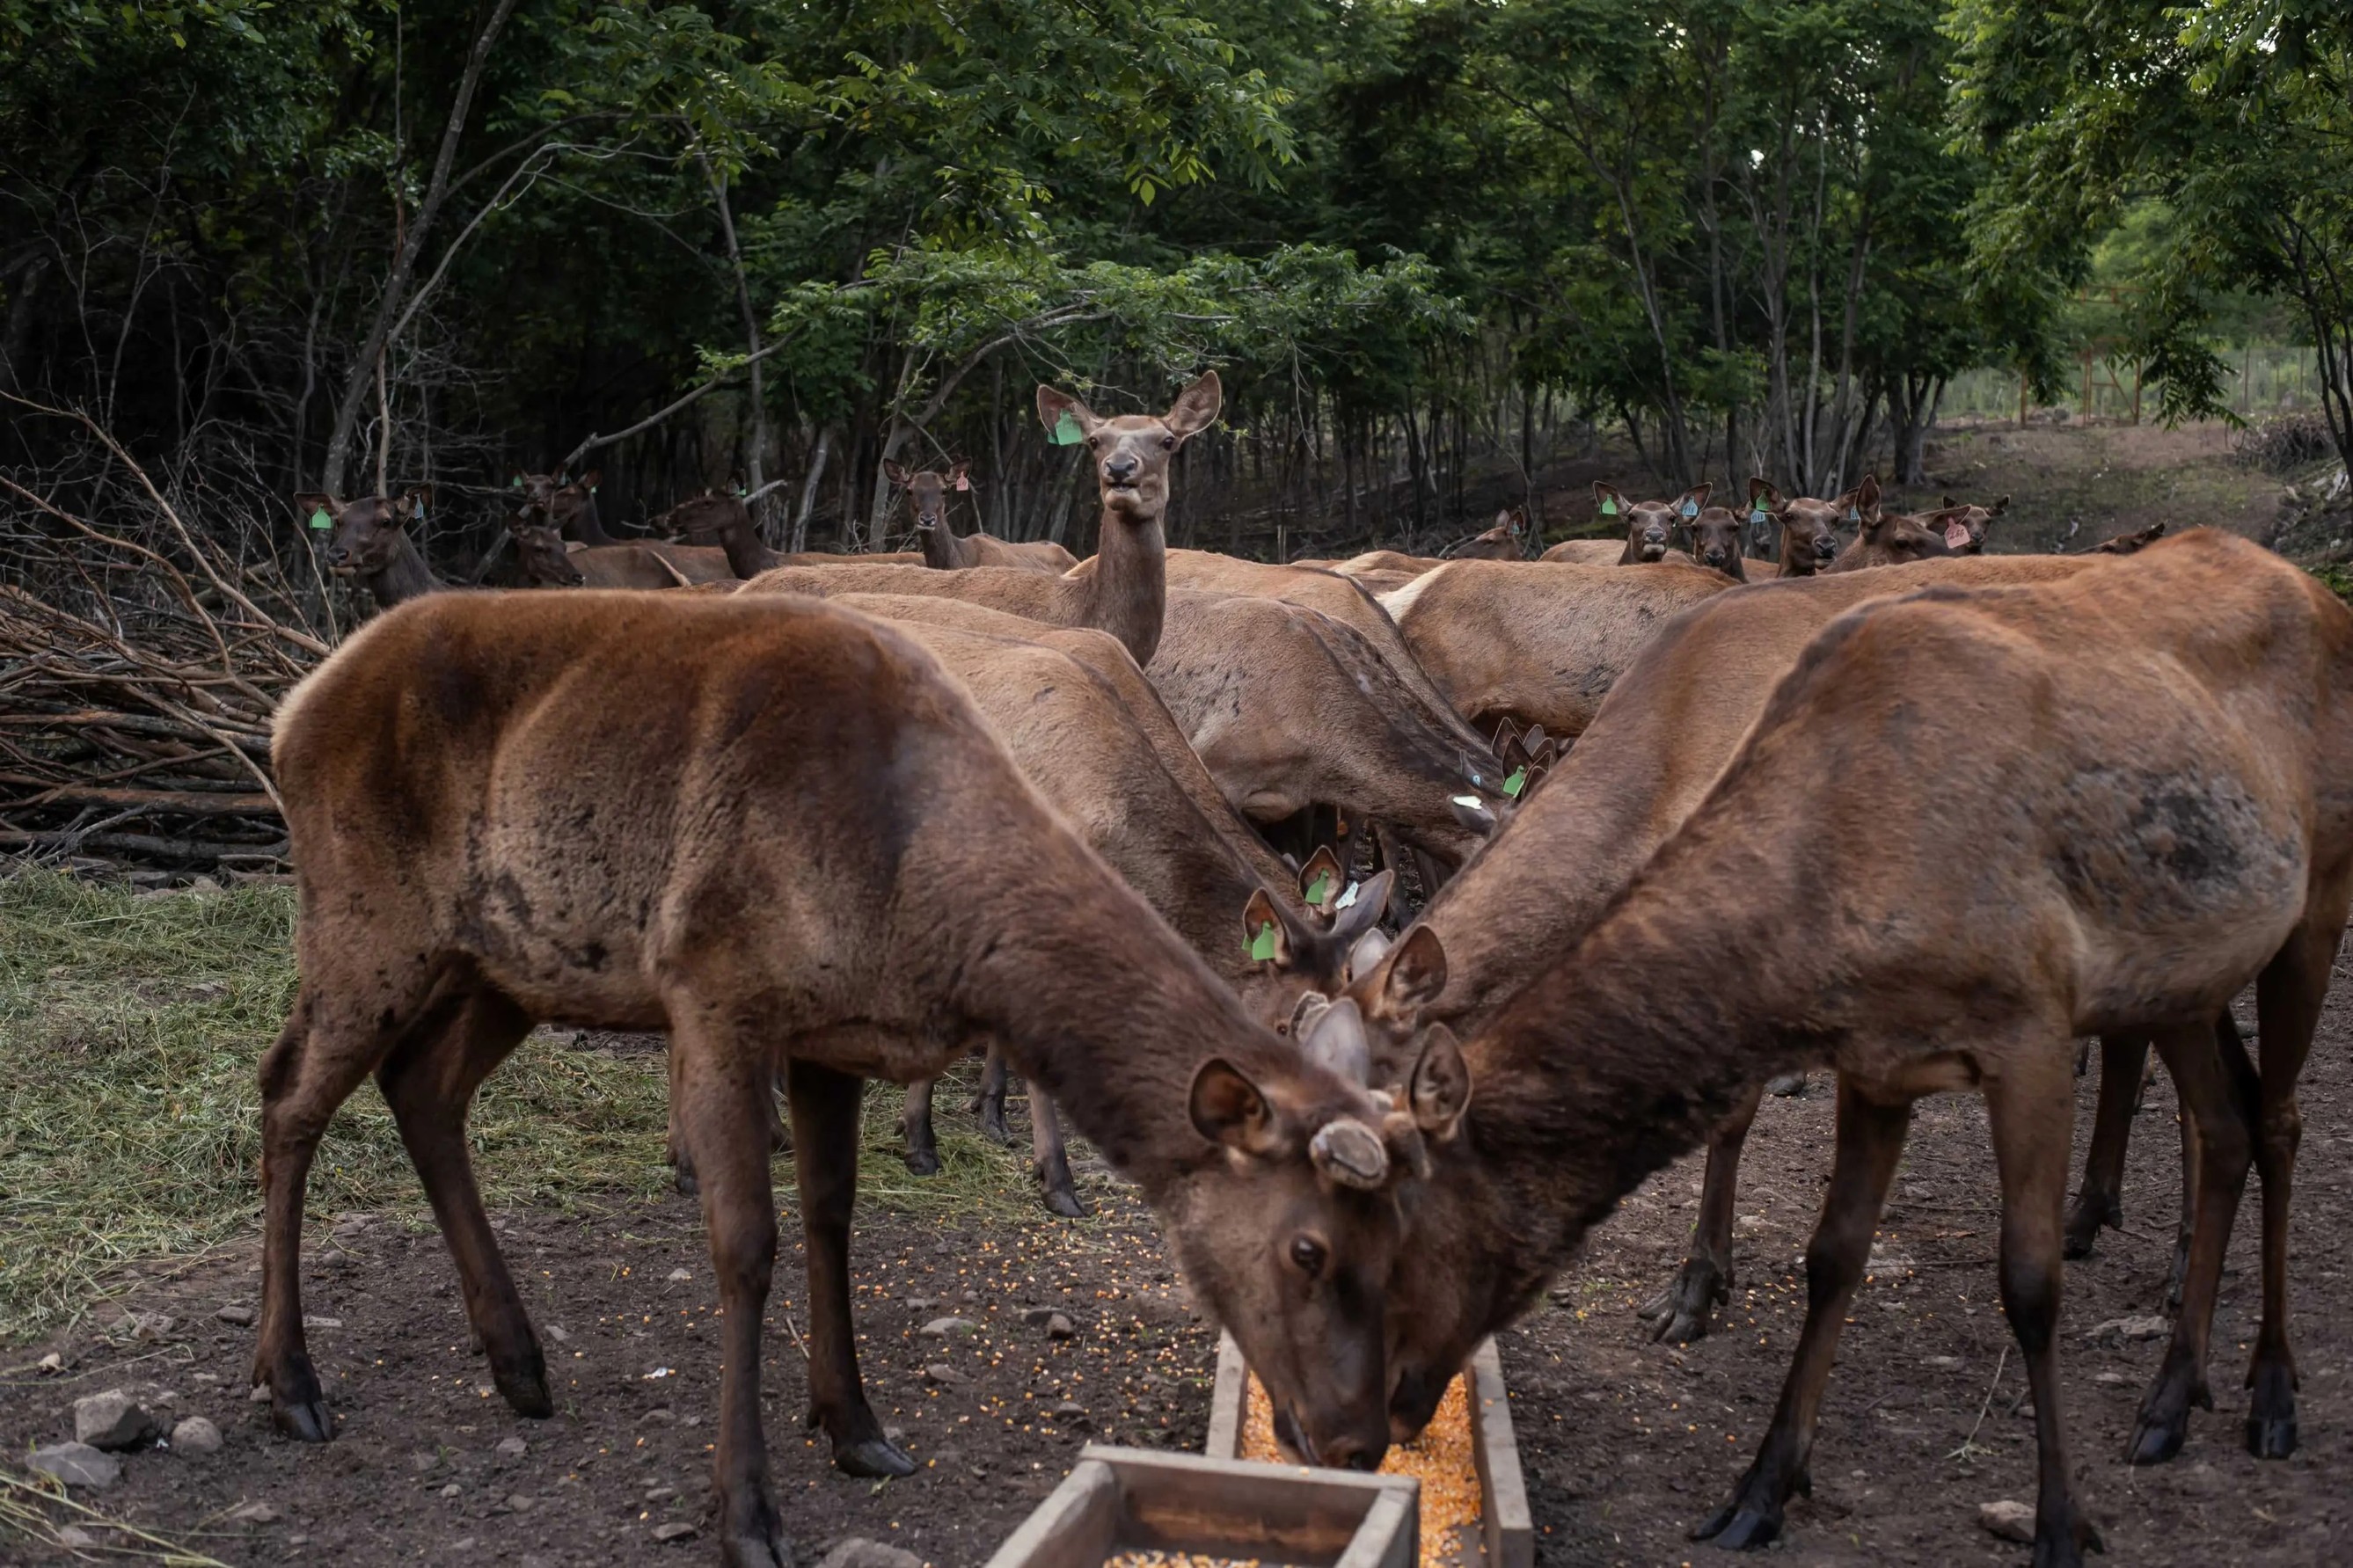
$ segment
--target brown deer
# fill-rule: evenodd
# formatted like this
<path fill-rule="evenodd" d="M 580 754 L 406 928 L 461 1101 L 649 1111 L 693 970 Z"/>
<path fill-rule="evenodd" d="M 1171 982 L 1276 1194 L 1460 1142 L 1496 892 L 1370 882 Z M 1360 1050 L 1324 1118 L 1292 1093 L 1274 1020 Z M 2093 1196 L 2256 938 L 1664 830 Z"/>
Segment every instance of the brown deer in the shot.
<path fill-rule="evenodd" d="M 1592 486 L 1599 517 L 1605 524 L 1623 527 L 1626 531 L 1619 564 L 1653 563 L 1667 557 L 1673 547 L 1675 532 L 1698 517 L 1712 490 L 1712 483 L 1701 483 L 1671 501 L 1632 501 L 1616 488 L 1596 480 Z"/>
<path fill-rule="evenodd" d="M 1529 531 L 1527 516 L 1525 508 L 1500 509 L 1493 527 L 1451 547 L 1443 554 L 1450 559 L 1478 559 L 1516 561 L 1525 558 L 1524 544 Z"/>
<path fill-rule="evenodd" d="M 947 491 L 966 491 L 970 487 L 968 462 L 957 461 L 945 472 L 911 471 L 892 460 L 883 465 L 891 483 L 906 492 L 923 562 L 933 569 L 954 570 L 982 566 L 1002 566 L 1060 574 L 1076 565 L 1076 558 L 1062 545 L 1052 541 L 1008 542 L 978 531 L 962 537 L 955 536 L 947 516 Z"/>
<path fill-rule="evenodd" d="M 375 496 L 342 503 L 324 492 L 299 492 L 291 498 L 297 519 L 314 541 L 324 535 L 323 558 L 333 575 L 357 578 L 381 611 L 447 587 L 432 572 L 406 530 L 407 521 L 422 520 L 432 499 L 431 485 L 411 487 L 396 498 Z"/>
<path fill-rule="evenodd" d="M 592 468 L 568 484 L 560 474 L 529 474 L 517 469 L 510 475 L 510 487 L 517 512 L 558 530 L 566 538 L 592 548 L 626 543 L 603 529 L 596 498 L 602 470 Z"/>
<path fill-rule="evenodd" d="M 1140 665 L 1148 664 L 1159 641 L 1166 602 L 1164 521 L 1168 496 L 1169 460 L 1179 445 L 1216 419 L 1222 394 L 1216 372 L 1208 372 L 1182 391 L 1165 415 L 1100 417 L 1075 397 L 1040 384 L 1036 394 L 1039 416 L 1050 431 L 1067 418 L 1079 430 L 1095 470 L 1102 510 L 1097 554 L 1060 575 L 997 566 L 955 571 L 852 565 L 765 574 L 760 581 L 765 588 L 822 595 L 855 592 L 945 596 L 999 609 L 1051 625 L 1098 627 L 1116 636 Z"/>
<path fill-rule="evenodd" d="M 1382 599 L 1419 663 L 1449 703 L 1472 723 L 1485 728 L 1507 714 L 1522 728 L 1535 723 L 1556 737 L 1574 738 L 1583 732 L 1620 673 L 1672 616 L 1732 585 L 1730 578 L 1679 560 L 1632 569 L 1546 563 L 1472 562 L 1448 563 Z"/>
<path fill-rule="evenodd" d="M 1850 519 L 1861 529 L 1855 540 L 1842 550 L 1822 572 L 1843 573 L 1968 552 L 1955 545 L 1954 535 L 1966 542 L 1966 529 L 1930 524 L 1927 518 L 1884 510 L 1874 477 L 1867 475 L 1861 490 L 1870 499 L 1859 502 Z"/>
<path fill-rule="evenodd" d="M 1983 553 L 1990 525 L 2006 512 L 2011 499 L 2006 492 L 1989 507 L 1959 502 L 1949 495 L 1944 496 L 1941 508 L 1931 515 L 1936 521 L 1935 525 L 1946 529 L 1948 542 L 1957 553 Z M 1951 525 L 1957 521 L 1968 536 L 1965 544 L 1950 533 Z"/>
<path fill-rule="evenodd" d="M 2089 552 L 2122 555 L 2133 554 L 2165 536 L 2168 525 L 2162 519 L 2138 531 L 2116 535 L 2093 546 Z"/>
<path fill-rule="evenodd" d="M 1737 582 L 1771 579 L 1778 574 L 1774 563 L 1746 560 L 1744 551 L 1746 526 L 1744 520 L 1726 508 L 1709 506 L 1687 521 L 1692 557 L 1698 564 L 1726 574 Z"/>
<path fill-rule="evenodd" d="M 1810 1250 L 1808 1321 L 1772 1426 L 1733 1501 L 1698 1532 L 1732 1547 L 1769 1541 L 1803 1472 L 1820 1392 L 1917 1096 L 1972 1085 L 1985 1093 L 2003 1185 L 2001 1293 L 2028 1368 L 2042 1456 L 2036 1561 L 2074 1563 L 2097 1537 L 2073 1500 L 2054 1352 L 2073 1035 L 2149 1029 L 2166 1055 L 2205 1148 L 2187 1304 L 2143 1426 L 2202 1392 L 2204 1343 L 2231 1216 L 2251 1161 L 2252 1069 L 2218 1048 L 2217 1014 L 2252 979 L 2289 1083 L 2317 1016 L 2353 885 L 2353 615 L 2292 568 L 2246 542 L 2201 530 L 2126 563 L 2088 564 L 2042 584 L 1874 598 L 1832 623 L 1800 657 L 1706 798 L 1571 949 L 1490 1016 L 1463 1048 L 1437 1026 L 1408 1081 L 1437 1170 L 1419 1200 L 1390 1305 L 1400 1390 L 1419 1389 L 1525 1304 L 1615 1198 L 1701 1136 L 1765 1076 L 1822 1060 L 1841 1070 L 1837 1168 Z M 2292 1092 L 2266 1102 L 2252 1157 L 2266 1176 L 2266 1333 L 2255 1354 L 2253 1429 L 2292 1421 L 2293 1375 L 2271 1276 L 2271 1179 L 2286 1185 L 2295 1120 Z M 1903 798 L 1922 775 L 1976 784 L 1936 814 L 1898 813 L 1856 836 L 1847 802 Z M 1392 956 L 1445 984 L 1447 956 L 1435 935 L 1410 931 Z M 1706 940 L 1720 958 L 1709 975 L 1674 973 L 1672 956 Z"/>
<path fill-rule="evenodd" d="M 587 587 L 659 590 L 689 585 L 689 579 L 664 556 L 645 546 L 629 544 L 588 547 L 571 546 L 552 528 L 520 524 L 510 529 L 524 585 L 532 587 Z"/>
<path fill-rule="evenodd" d="M 1543 552 L 1538 560 L 1548 563 L 1582 565 L 1613 565 L 1622 563 L 1625 546 L 1618 539 L 1571 539 L 1552 546 Z"/>
<path fill-rule="evenodd" d="M 263 1060 L 264 1304 L 254 1367 L 280 1431 L 322 1441 L 333 1427 L 304 1343 L 298 1253 L 309 1164 L 337 1105 L 375 1073 L 453 1251 L 496 1384 L 519 1413 L 545 1416 L 554 1405 L 539 1345 L 485 1216 L 469 1164 L 463 1115 L 478 1085 L 540 1019 L 670 1032 L 678 1122 L 699 1173 L 724 1321 L 713 1506 L 724 1561 L 777 1568 L 793 1561 L 771 1490 L 759 1399 L 764 1310 L 776 1244 L 764 1101 L 776 1057 L 785 1058 L 809 1269 L 811 1415 L 851 1474 L 908 1475 L 914 1463 L 886 1437 L 859 1384 L 847 1263 L 862 1078 L 934 1075 L 977 1032 L 992 1033 L 1164 1216 L 1196 1296 L 1235 1333 L 1308 1456 L 1369 1468 L 1387 1445 L 1382 1282 L 1392 1269 L 1401 1179 L 1425 1156 L 1413 1127 L 1328 1068 L 1329 1034 L 1279 1039 L 1069 830 L 1021 775 L 954 679 L 891 624 L 818 603 L 586 592 L 564 595 L 435 595 L 376 619 L 306 680 L 282 708 L 272 747 L 298 871 L 300 988 L 286 1029 Z"/>
<path fill-rule="evenodd" d="M 1755 476 L 1748 481 L 1749 521 L 1753 525 L 1768 519 L 1779 529 L 1778 577 L 1810 576 L 1828 568 L 1840 552 L 1838 530 L 1842 521 L 1860 522 L 1864 508 L 1877 506 L 1880 492 L 1874 475 L 1856 488 L 1829 500 L 1805 497 L 1786 498 L 1764 478 Z"/>

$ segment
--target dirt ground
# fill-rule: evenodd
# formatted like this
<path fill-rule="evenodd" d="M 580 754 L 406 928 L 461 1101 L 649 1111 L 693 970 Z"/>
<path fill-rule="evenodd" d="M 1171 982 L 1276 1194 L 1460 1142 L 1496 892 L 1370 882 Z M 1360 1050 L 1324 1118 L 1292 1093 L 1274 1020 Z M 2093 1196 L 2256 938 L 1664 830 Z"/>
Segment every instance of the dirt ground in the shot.
<path fill-rule="evenodd" d="M 311 1226 L 305 1308 L 342 1436 L 326 1448 L 280 1441 L 243 1386 L 253 1335 L 214 1314 L 254 1300 L 259 1268 L 248 1244 L 140 1283 L 123 1305 L 175 1320 L 153 1339 L 93 1325 L 26 1352 L 0 1381 L 0 1436 L 17 1448 L 69 1436 L 74 1397 L 142 1380 L 170 1391 L 174 1413 L 210 1415 L 227 1438 L 217 1457 L 138 1453 L 100 1506 L 228 1563 L 650 1564 L 704 1561 L 708 1539 L 657 1542 L 658 1526 L 703 1522 L 716 1370 L 708 1261 L 692 1205 L 675 1198 L 588 1215 L 502 1215 L 507 1251 L 561 1371 L 558 1415 L 532 1423 L 507 1412 L 470 1349 L 449 1263 L 429 1230 L 362 1215 Z M 795 1338 L 804 1315 L 791 1230 L 771 1311 L 766 1405 L 783 1511 L 806 1554 L 851 1534 L 893 1542 L 940 1565 L 980 1563 L 1092 1439 L 1198 1448 L 1204 1436 L 1213 1346 L 1133 1196 L 1082 1159 L 1096 1219 L 945 1223 L 863 1209 L 855 1246 L 861 1349 L 871 1396 L 925 1468 L 888 1486 L 841 1478 L 798 1425 L 806 1384 Z M 1649 1344 L 1632 1311 L 1678 1260 L 1700 1179 L 1694 1155 L 1632 1195 L 1542 1310 L 1504 1336 L 1504 1354 L 1545 1563 L 1707 1562 L 1683 1534 L 1724 1497 L 1764 1427 L 1803 1308 L 1799 1256 L 1830 1157 L 1831 1099 L 1819 1080 L 1806 1098 L 1769 1100 L 1752 1142 L 1740 1204 L 1741 1279 L 1715 1336 L 1684 1350 Z M 2353 1194 L 2353 998 L 2339 991 L 2308 1069 L 2294 1238 L 2303 1449 L 2287 1463 L 2257 1464 L 2240 1448 L 2241 1370 L 2259 1305 L 2253 1226 L 2243 1215 L 2218 1310 L 2215 1413 L 2197 1415 L 2186 1451 L 2170 1466 L 2134 1472 L 2118 1459 L 2158 1345 L 2093 1342 L 2095 1324 L 2160 1311 L 2178 1186 L 2171 1090 L 2159 1079 L 2136 1124 L 2124 1232 L 2068 1272 L 2063 1339 L 2068 1411 L 2082 1494 L 2119 1563 L 2341 1563 L 2353 1527 L 2353 1323 L 2343 1311 Z M 2025 1562 L 2027 1552 L 1980 1530 L 1981 1501 L 2032 1498 L 2033 1430 L 1995 1292 L 1993 1183 L 1978 1101 L 1955 1096 L 1924 1104 L 1882 1233 L 1880 1261 L 1847 1329 L 1814 1456 L 1815 1498 L 1794 1503 L 1778 1560 L 1808 1563 Z M 983 1325 L 971 1339 L 923 1339 L 921 1325 L 951 1313 Z M 1061 1310 L 1077 1331 L 1064 1341 L 1023 1320 L 1025 1308 Z M 277 1511 L 271 1521 L 228 1523 L 227 1510 L 258 1500 Z M 0 1561 L 43 1561 L 22 1540 L 0 1534 Z M 2078 1085 L 2078 1158 L 2094 1085 Z M 68 1358 L 62 1374 L 31 1366 L 48 1349 Z"/>

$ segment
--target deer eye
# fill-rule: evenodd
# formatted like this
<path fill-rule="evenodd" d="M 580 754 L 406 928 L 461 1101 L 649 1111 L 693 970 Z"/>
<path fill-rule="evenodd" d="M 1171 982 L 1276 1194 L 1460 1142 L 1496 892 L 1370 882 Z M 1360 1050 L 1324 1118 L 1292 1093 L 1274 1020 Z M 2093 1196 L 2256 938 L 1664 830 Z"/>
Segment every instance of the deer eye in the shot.
<path fill-rule="evenodd" d="M 1288 1018 L 1275 1023 L 1273 1031 L 1279 1036 L 1287 1037 L 1291 1030 L 1291 1025 Z"/>
<path fill-rule="evenodd" d="M 1164 449 L 1173 450 L 1176 444 L 1176 439 L 1172 436 L 1164 437 L 1162 443 Z"/>
<path fill-rule="evenodd" d="M 1100 437 L 1092 436 L 1088 437 L 1087 443 L 1091 449 L 1100 448 Z"/>
<path fill-rule="evenodd" d="M 1326 1256 L 1324 1247 L 1308 1236 L 1301 1236 L 1293 1238 L 1290 1247 L 1291 1260 L 1301 1271 L 1312 1279 L 1319 1275 L 1324 1264 Z"/>

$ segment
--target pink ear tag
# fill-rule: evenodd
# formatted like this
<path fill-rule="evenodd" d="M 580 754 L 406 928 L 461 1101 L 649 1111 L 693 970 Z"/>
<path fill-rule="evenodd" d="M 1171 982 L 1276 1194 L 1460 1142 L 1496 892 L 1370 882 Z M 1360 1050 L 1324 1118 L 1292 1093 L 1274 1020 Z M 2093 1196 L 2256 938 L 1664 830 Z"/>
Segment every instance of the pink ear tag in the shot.
<path fill-rule="evenodd" d="M 1948 524 L 1945 531 L 1945 542 L 1949 549 L 1965 549 L 1970 542 L 1970 534 L 1965 524 L 1957 521 Z"/>
<path fill-rule="evenodd" d="M 955 478 L 955 489 L 960 491 L 970 491 L 971 484 L 967 475 L 960 474 Z"/>

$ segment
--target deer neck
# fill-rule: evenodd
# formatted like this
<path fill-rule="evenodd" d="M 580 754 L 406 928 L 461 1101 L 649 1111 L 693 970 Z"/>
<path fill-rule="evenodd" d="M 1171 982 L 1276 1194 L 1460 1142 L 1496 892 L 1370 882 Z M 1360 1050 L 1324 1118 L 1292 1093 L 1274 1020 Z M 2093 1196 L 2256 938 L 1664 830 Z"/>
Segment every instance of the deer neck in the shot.
<path fill-rule="evenodd" d="M 1709 822 L 1707 831 L 1678 836 L 1563 960 L 1517 993 L 1465 1047 L 1474 1088 L 1462 1134 L 1467 1152 L 1525 1223 L 1529 1264 L 1549 1269 L 1565 1263 L 1586 1232 L 1650 1174 L 1701 1142 L 1753 1084 L 1827 1057 L 1846 1024 L 1822 979 L 1822 954 L 1795 952 L 1791 933 L 1817 928 L 1804 917 L 1807 882 L 1784 853 L 1757 850 L 1730 825 Z M 1719 961 L 1702 966 L 1690 958 L 1712 951 Z"/>
<path fill-rule="evenodd" d="M 720 542 L 733 575 L 746 581 L 780 563 L 776 554 L 764 544 L 749 526 L 733 526 L 721 536 Z"/>
<path fill-rule="evenodd" d="M 400 533 L 392 557 L 384 568 L 363 580 L 380 609 L 389 609 L 400 604 L 438 590 L 444 585 L 435 578 L 417 547 L 405 532 Z"/>
<path fill-rule="evenodd" d="M 916 531 L 926 566 L 937 570 L 953 570 L 969 564 L 959 558 L 956 542 L 944 523 L 930 527 L 919 527 Z"/>
<path fill-rule="evenodd" d="M 1084 624 L 1108 632 L 1126 647 L 1139 668 L 1147 667 L 1159 644 L 1166 615 L 1166 584 L 1164 504 L 1147 512 L 1115 511 L 1107 505 L 1102 510 L 1093 571 L 1081 582 Z"/>
<path fill-rule="evenodd" d="M 567 536 L 581 543 L 592 547 L 610 546 L 622 542 L 604 531 L 595 495 L 591 493 L 566 521 L 564 531 Z"/>

